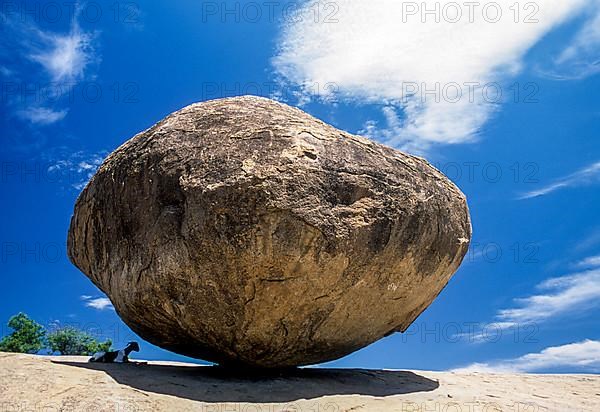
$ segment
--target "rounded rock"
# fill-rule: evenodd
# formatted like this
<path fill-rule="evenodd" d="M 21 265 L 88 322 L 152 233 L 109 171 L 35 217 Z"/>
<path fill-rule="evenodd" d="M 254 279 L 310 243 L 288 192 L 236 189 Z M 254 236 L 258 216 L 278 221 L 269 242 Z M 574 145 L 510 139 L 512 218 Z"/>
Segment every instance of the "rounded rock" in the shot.
<path fill-rule="evenodd" d="M 247 96 L 197 103 L 181 109 L 123 144 L 106 159 L 77 200 L 68 235 L 68 253 L 71 261 L 109 297 L 122 320 L 147 341 L 180 354 L 221 363 L 273 368 L 312 364 L 342 357 L 396 331 L 404 331 L 443 289 L 465 256 L 471 235 L 470 217 L 464 195 L 443 175 L 424 160 L 334 128 L 295 108 L 264 98 Z"/>

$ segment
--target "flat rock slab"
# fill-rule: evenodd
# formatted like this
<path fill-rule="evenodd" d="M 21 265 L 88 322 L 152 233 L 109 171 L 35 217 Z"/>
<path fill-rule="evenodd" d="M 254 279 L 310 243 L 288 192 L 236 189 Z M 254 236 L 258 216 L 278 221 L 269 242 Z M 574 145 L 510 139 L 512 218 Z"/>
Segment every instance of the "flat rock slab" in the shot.
<path fill-rule="evenodd" d="M 600 375 L 546 375 L 467 373 L 354 369 L 303 369 L 290 374 L 268 377 L 243 377 L 225 374 L 214 367 L 164 362 L 151 362 L 146 365 L 89 364 L 83 357 L 42 357 L 27 355 L 0 353 L 0 411 L 130 411 L 275 412 L 301 412 L 387 411 L 410 412 L 437 411 L 490 412 L 500 411 L 517 412 L 583 411 L 596 412 L 600 409 Z"/>
<path fill-rule="evenodd" d="M 222 363 L 236 363 L 259 367 L 284 367 L 311 364 L 339 358 L 396 331 L 404 331 L 440 292 L 460 265 L 472 234 L 465 196 L 448 179 L 424 160 L 336 129 L 295 108 L 268 99 L 248 96 L 196 103 L 170 115 L 156 125 L 132 138 L 110 155 L 78 198 L 68 237 L 69 258 L 111 299 L 119 315 L 135 332 L 152 343 L 181 354 Z"/>

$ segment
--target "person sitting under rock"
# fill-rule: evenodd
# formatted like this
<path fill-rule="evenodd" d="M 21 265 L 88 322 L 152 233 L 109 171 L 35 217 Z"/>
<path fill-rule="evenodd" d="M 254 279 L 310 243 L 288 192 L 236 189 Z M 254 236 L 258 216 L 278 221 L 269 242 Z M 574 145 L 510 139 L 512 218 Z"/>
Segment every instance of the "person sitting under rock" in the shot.
<path fill-rule="evenodd" d="M 139 352 L 140 349 L 138 343 L 134 341 L 130 341 L 124 349 L 116 351 L 100 352 L 95 353 L 89 360 L 89 362 L 112 363 L 125 363 L 129 362 L 128 356 L 132 351 Z"/>

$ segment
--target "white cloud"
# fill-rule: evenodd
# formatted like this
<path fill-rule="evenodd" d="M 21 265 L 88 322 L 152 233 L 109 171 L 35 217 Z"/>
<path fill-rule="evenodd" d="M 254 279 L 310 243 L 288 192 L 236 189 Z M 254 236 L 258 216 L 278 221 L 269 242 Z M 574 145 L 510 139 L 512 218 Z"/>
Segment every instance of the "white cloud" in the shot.
<path fill-rule="evenodd" d="M 585 340 L 580 342 L 547 348 L 537 353 L 531 353 L 517 358 L 501 360 L 487 363 L 474 363 L 465 367 L 459 368 L 452 371 L 456 372 L 473 372 L 496 373 L 517 373 L 532 372 L 556 369 L 556 368 L 581 370 L 594 373 L 600 371 L 600 342 L 593 340 Z"/>
<path fill-rule="evenodd" d="M 102 163 L 107 153 L 103 151 L 96 153 L 89 153 L 81 151 L 77 152 L 52 156 L 47 169 L 48 175 L 53 181 L 58 181 L 69 184 L 73 188 L 77 190 L 82 190 L 93 176 L 98 168 Z"/>
<path fill-rule="evenodd" d="M 64 119 L 69 111 L 59 106 L 66 104 L 66 97 L 77 84 L 88 76 L 90 64 L 100 61 L 95 49 L 96 32 L 83 31 L 78 24 L 78 13 L 74 14 L 67 32 L 58 32 L 42 28 L 13 14 L 3 22 L 3 36 L 16 45 L 5 51 L 7 65 L 0 66 L 0 74 L 13 82 L 23 85 L 27 84 L 29 89 L 35 86 L 37 92 L 26 100 L 15 95 L 7 95 L 6 102 L 19 118 L 36 125 L 49 125 Z M 30 61 L 29 65 L 22 64 Z"/>
<path fill-rule="evenodd" d="M 82 32 L 75 18 L 69 32 L 65 34 L 61 34 L 43 31 L 38 29 L 33 30 L 41 43 L 41 46 L 30 46 L 34 48 L 28 56 L 31 60 L 41 64 L 54 82 L 72 82 L 80 80 L 83 76 L 86 67 L 94 58 L 92 43 L 93 38 L 93 34 Z"/>
<path fill-rule="evenodd" d="M 32 123 L 44 125 L 51 124 L 63 119 L 69 111 L 65 109 L 61 110 L 54 110 L 49 108 L 43 107 L 28 107 L 18 112 L 18 115 L 22 118 Z"/>
<path fill-rule="evenodd" d="M 581 79 L 596 74 L 600 72 L 600 32 L 600 7 L 597 7 L 595 11 L 596 15 L 588 20 L 575 36 L 572 42 L 558 57 L 555 62 L 555 67 L 552 72 L 542 74 L 558 80 L 564 80 Z"/>
<path fill-rule="evenodd" d="M 589 166 L 567 176 L 558 179 L 554 182 L 544 187 L 531 191 L 525 193 L 518 197 L 520 199 L 527 199 L 542 196 L 565 188 L 582 186 L 600 182 L 600 162 L 597 162 Z"/>
<path fill-rule="evenodd" d="M 105 297 L 96 297 L 96 298 L 86 295 L 82 295 L 80 300 L 83 300 L 86 307 L 90 307 L 99 310 L 114 309 L 113 305 L 109 299 Z"/>
<path fill-rule="evenodd" d="M 596 256 L 592 256 L 584 259 L 578 262 L 577 262 L 576 266 L 579 267 L 596 267 L 600 266 L 600 255 Z"/>
<path fill-rule="evenodd" d="M 592 269 L 585 271 L 548 279 L 538 284 L 535 288 L 541 292 L 524 298 L 518 298 L 514 300 L 516 306 L 499 310 L 495 316 L 495 320 L 484 327 L 467 333 L 460 333 L 454 336 L 458 339 L 467 339 L 469 343 L 479 343 L 495 342 L 503 335 L 503 331 L 517 330 L 527 328 L 537 328 L 538 323 L 551 321 L 575 313 L 581 313 L 600 304 L 600 256 L 584 259 L 575 265 L 579 267 L 588 267 Z"/>
<path fill-rule="evenodd" d="M 510 7 L 516 3 L 511 0 L 496 1 L 502 6 L 503 16 L 499 22 L 491 23 L 494 13 L 482 11 L 485 4 L 494 3 L 483 0 L 471 19 L 463 7 L 463 17 L 457 24 L 443 18 L 438 23 L 429 15 L 423 23 L 421 14 L 410 16 L 405 13 L 408 2 L 337 0 L 336 22 L 323 22 L 323 2 L 311 0 L 306 3 L 302 21 L 292 22 L 284 27 L 278 55 L 272 60 L 277 73 L 292 83 L 321 94 L 330 94 L 331 88 L 311 86 L 334 83 L 340 97 L 366 103 L 383 103 L 389 105 L 385 114 L 387 125 L 379 135 L 373 122 L 365 126 L 373 136 L 400 147 L 418 150 L 437 143 L 462 143 L 476 140 L 480 129 L 498 108 L 497 100 L 493 95 L 485 99 L 481 86 L 504 81 L 520 71 L 525 53 L 552 29 L 580 12 L 595 0 L 578 0 L 564 1 L 540 0 L 534 3 L 540 8 L 535 17 L 538 23 L 527 23 L 523 21 L 532 10 L 521 10 L 518 24 Z M 422 95 L 424 89 L 433 90 L 437 85 L 440 102 Z M 430 0 L 423 3 L 431 10 L 437 3 L 442 8 L 453 1 Z M 321 10 L 320 18 L 308 18 L 313 10 Z M 400 109 L 404 116 L 391 116 Z M 409 2 L 420 7 L 423 2 Z M 467 86 L 474 83 L 480 86 Z"/>
<path fill-rule="evenodd" d="M 540 283 L 537 287 L 542 293 L 524 298 L 515 299 L 519 307 L 500 310 L 497 315 L 498 320 L 505 325 L 511 325 L 533 323 L 547 320 L 562 315 L 575 312 L 596 304 L 600 303 L 600 268 L 560 277 L 552 278 Z"/>
<path fill-rule="evenodd" d="M 5 77 L 10 77 L 13 73 L 13 71 L 3 66 L 0 66 L 0 74 Z"/>

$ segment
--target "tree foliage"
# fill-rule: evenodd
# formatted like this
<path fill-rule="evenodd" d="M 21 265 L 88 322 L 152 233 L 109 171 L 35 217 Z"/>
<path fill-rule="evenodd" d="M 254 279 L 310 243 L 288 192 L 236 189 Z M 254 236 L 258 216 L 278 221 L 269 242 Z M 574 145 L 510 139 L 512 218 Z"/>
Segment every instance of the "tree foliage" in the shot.
<path fill-rule="evenodd" d="M 9 318 L 8 325 L 13 331 L 8 335 L 4 337 L 0 341 L 0 351 L 8 352 L 29 353 L 36 353 L 44 347 L 45 337 L 45 332 L 44 327 L 33 320 L 23 313 L 20 313 Z"/>
<path fill-rule="evenodd" d="M 8 335 L 4 337 L 0 340 L 0 351 L 5 352 L 28 353 L 36 353 L 42 349 L 49 347 L 53 352 L 60 352 L 61 355 L 90 355 L 102 351 L 109 351 L 113 342 L 109 339 L 104 342 L 100 342 L 90 334 L 77 328 L 70 326 L 58 327 L 47 334 L 44 327 L 33 320 L 23 313 L 19 313 L 9 319 L 8 325 L 13 331 Z"/>
<path fill-rule="evenodd" d="M 70 326 L 66 326 L 57 329 L 49 333 L 47 338 L 49 346 L 53 351 L 57 351 L 61 353 L 61 355 L 90 355 L 100 351 L 109 351 L 113 341 L 109 339 L 102 343 L 98 342 L 93 336 L 79 329 Z"/>

